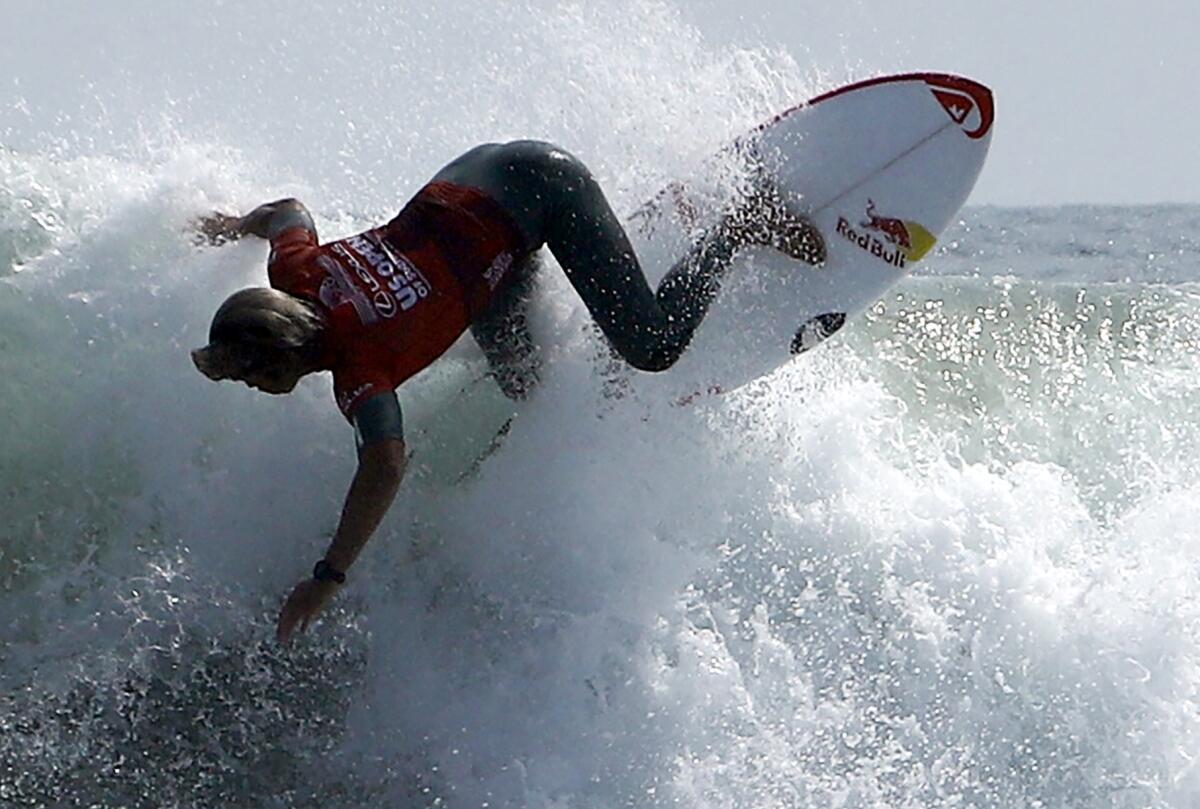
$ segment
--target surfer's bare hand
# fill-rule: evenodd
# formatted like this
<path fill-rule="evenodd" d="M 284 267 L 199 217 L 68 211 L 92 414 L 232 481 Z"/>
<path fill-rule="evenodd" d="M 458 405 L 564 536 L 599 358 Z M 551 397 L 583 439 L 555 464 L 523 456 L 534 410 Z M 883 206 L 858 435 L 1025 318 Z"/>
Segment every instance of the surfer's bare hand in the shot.
<path fill-rule="evenodd" d="M 242 234 L 242 217 L 234 216 L 215 211 L 194 221 L 193 227 L 202 239 L 213 245 L 219 245 L 239 238 Z"/>
<path fill-rule="evenodd" d="M 293 633 L 297 630 L 304 632 L 312 621 L 333 597 L 340 586 L 333 582 L 323 582 L 308 578 L 293 589 L 282 608 L 277 625 L 277 638 L 280 643 L 288 643 Z"/>

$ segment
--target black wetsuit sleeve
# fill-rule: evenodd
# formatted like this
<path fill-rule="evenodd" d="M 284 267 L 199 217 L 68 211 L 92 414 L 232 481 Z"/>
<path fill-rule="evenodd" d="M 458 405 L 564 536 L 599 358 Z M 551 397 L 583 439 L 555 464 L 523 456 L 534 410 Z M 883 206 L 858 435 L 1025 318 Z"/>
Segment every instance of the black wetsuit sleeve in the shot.
<path fill-rule="evenodd" d="M 395 391 L 389 391 L 369 398 L 362 402 L 353 413 L 352 421 L 354 426 L 357 450 L 361 454 L 363 447 L 386 440 L 404 440 L 402 412 Z"/>

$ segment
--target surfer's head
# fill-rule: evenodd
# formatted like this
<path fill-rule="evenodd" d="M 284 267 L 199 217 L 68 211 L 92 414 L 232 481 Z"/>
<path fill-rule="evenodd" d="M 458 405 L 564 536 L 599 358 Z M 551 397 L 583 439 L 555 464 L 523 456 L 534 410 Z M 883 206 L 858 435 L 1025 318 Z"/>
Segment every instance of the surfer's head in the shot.
<path fill-rule="evenodd" d="M 303 375 L 318 369 L 319 341 L 323 326 L 322 316 L 309 303 L 277 290 L 265 288 L 248 288 L 233 294 L 218 309 L 211 323 L 208 346 L 192 351 L 192 359 L 198 370 L 213 380 L 234 379 L 268 393 L 279 394 L 290 392 Z"/>

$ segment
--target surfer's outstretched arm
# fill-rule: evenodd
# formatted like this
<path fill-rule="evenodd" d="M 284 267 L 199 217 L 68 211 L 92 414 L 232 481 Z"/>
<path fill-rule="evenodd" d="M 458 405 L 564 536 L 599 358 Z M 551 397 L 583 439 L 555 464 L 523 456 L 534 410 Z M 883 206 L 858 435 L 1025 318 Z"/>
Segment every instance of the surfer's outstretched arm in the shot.
<path fill-rule="evenodd" d="M 286 198 L 258 206 L 249 213 L 241 217 L 215 212 L 203 217 L 196 222 L 196 230 L 214 245 L 238 239 L 246 235 L 252 235 L 269 240 L 286 230 L 299 226 L 316 236 L 316 229 L 311 216 L 306 207 L 296 199 Z"/>
<path fill-rule="evenodd" d="M 390 508 L 403 477 L 406 464 L 405 446 L 402 441 L 390 440 L 365 447 L 359 459 L 358 468 L 348 492 L 337 531 L 323 560 L 326 569 L 333 572 L 329 575 L 344 578 L 344 572 L 351 566 Z M 277 627 L 277 638 L 286 644 L 295 630 L 305 631 L 312 620 L 336 593 L 342 583 L 335 578 L 318 579 L 315 575 L 296 586 L 282 608 Z"/>
<path fill-rule="evenodd" d="M 345 575 L 377 528 L 393 502 L 406 470 L 407 459 L 399 405 L 394 392 L 368 399 L 359 409 L 354 419 L 359 445 L 358 468 L 348 491 L 339 523 L 327 552 L 314 571 L 313 576 L 295 587 L 282 608 L 277 627 L 277 638 L 285 644 L 296 629 L 303 631 L 335 594 L 345 580 Z"/>

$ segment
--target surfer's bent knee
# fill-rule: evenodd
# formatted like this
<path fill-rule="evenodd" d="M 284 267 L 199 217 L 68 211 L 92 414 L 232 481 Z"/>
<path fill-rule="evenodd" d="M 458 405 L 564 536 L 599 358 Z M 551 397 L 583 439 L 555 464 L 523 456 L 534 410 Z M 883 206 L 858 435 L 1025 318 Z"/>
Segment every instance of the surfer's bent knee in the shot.
<path fill-rule="evenodd" d="M 674 346 L 656 342 L 649 344 L 632 342 L 618 348 L 622 358 L 637 370 L 650 373 L 659 373 L 667 370 L 673 366 L 680 357 L 685 346 Z"/>

